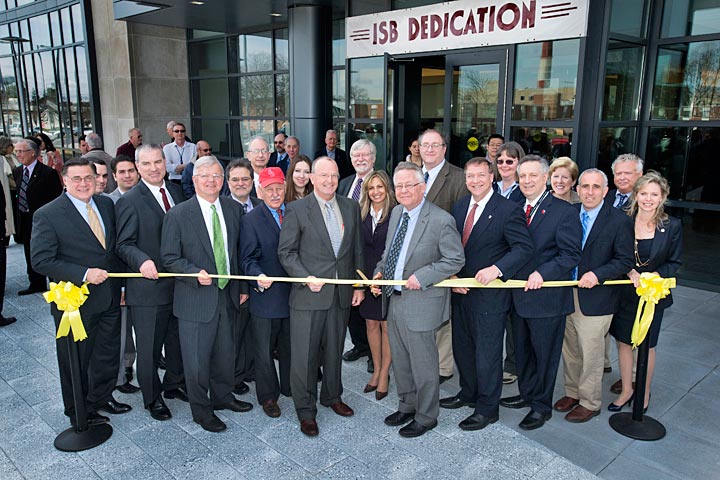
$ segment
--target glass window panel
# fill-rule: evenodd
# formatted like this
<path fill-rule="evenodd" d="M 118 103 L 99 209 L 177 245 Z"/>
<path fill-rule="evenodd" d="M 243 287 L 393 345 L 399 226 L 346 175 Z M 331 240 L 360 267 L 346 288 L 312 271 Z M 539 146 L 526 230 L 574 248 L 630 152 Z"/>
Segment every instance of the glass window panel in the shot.
<path fill-rule="evenodd" d="M 73 131 L 74 135 L 78 136 L 82 134 L 90 133 L 93 129 L 92 120 L 92 111 L 90 101 L 90 93 L 88 81 L 87 60 L 85 49 L 84 47 L 75 47 L 76 58 L 76 62 L 79 81 L 80 109 L 80 119 L 75 127 Z"/>
<path fill-rule="evenodd" d="M 437 3 L 437 0 L 392 0 L 393 9 L 395 10 L 425 6 Z"/>
<path fill-rule="evenodd" d="M 60 137 L 60 129 L 58 104 L 52 53 L 51 51 L 44 51 L 36 55 L 37 60 L 36 65 L 39 69 L 37 79 L 39 94 L 39 98 L 38 102 L 40 114 L 40 124 L 43 131 L 47 132 L 50 137 L 53 141 L 57 140 L 59 145 Z"/>
<path fill-rule="evenodd" d="M 720 243 L 720 212 L 691 208 L 667 208 L 668 214 L 682 220 L 683 226 L 682 265 L 677 275 L 678 278 L 715 285 L 720 284 L 720 278 L 717 274 L 717 266 L 720 262 L 720 251 L 717 247 Z"/>
<path fill-rule="evenodd" d="M 188 43 L 188 50 L 190 66 L 190 76 L 223 75 L 227 73 L 227 55 L 224 37 L 218 39 L 200 42 Z"/>
<path fill-rule="evenodd" d="M 18 22 L 18 23 L 20 30 L 20 37 L 30 40 L 30 37 L 28 21 L 26 20 L 22 20 Z"/>
<path fill-rule="evenodd" d="M 62 28 L 63 40 L 63 44 L 68 44 L 73 43 L 72 30 L 72 23 L 70 17 L 70 8 L 65 8 L 60 11 L 60 15 Z"/>
<path fill-rule="evenodd" d="M 636 120 L 638 116 L 639 99 L 642 75 L 643 55 L 643 47 L 635 47 L 631 48 L 610 49 L 607 56 L 602 115 L 602 120 L 616 121 L 621 120 Z"/>
<path fill-rule="evenodd" d="M 229 141 L 230 135 L 230 121 L 223 119 L 219 120 L 211 119 L 193 119 L 193 137 L 207 141 L 212 147 L 214 155 L 219 155 L 227 157 L 230 156 L 230 145 Z"/>
<path fill-rule="evenodd" d="M 350 64 L 351 73 L 350 80 L 350 110 L 349 114 L 351 118 L 377 118 L 383 116 L 384 108 L 384 61 L 384 57 L 373 57 L 371 58 L 351 59 Z"/>
<path fill-rule="evenodd" d="M 572 141 L 572 128 L 560 127 L 512 127 L 510 138 L 522 146 L 526 154 L 533 154 L 541 156 L 549 161 L 560 156 L 570 156 Z"/>
<path fill-rule="evenodd" d="M 345 69 L 341 70 L 333 70 L 333 80 L 332 91 L 333 101 L 332 105 L 333 117 L 345 117 L 346 109 L 346 99 L 345 95 L 346 91 L 345 76 Z"/>
<path fill-rule="evenodd" d="M 32 2 L 36 0 L 17 0 L 16 2 L 18 7 L 32 3 Z"/>
<path fill-rule="evenodd" d="M 50 19 L 51 23 L 50 30 L 52 35 L 53 45 L 58 46 L 62 45 L 62 29 L 60 21 L 60 11 L 55 11 L 50 13 Z"/>
<path fill-rule="evenodd" d="M 193 98 L 193 115 L 229 115 L 229 97 L 228 83 L 226 78 L 215 79 L 197 80 L 191 82 L 191 87 Z"/>
<path fill-rule="evenodd" d="M 28 124 L 27 126 L 29 131 L 39 130 L 38 94 L 37 86 L 35 76 L 34 55 L 31 54 L 27 55 L 23 55 L 21 59 L 24 70 L 23 75 L 25 82 L 25 89 L 26 109 Z"/>
<path fill-rule="evenodd" d="M 344 20 L 339 20 L 337 21 L 333 21 L 332 26 L 332 66 L 345 66 L 346 53 L 345 24 Z"/>
<path fill-rule="evenodd" d="M 191 38 L 196 39 L 197 39 L 216 36 L 220 35 L 224 35 L 220 32 L 216 32 L 203 30 L 194 29 L 192 30 L 191 31 Z"/>
<path fill-rule="evenodd" d="M 687 150 L 688 132 L 688 127 L 657 127 L 649 129 L 645 161 L 645 171 L 652 169 L 662 174 L 670 184 L 670 199 L 681 199 L 683 190 L 682 182 Z"/>
<path fill-rule="evenodd" d="M 80 5 L 79 3 L 71 6 L 74 37 L 74 41 L 79 42 L 84 41 L 84 24 Z"/>
<path fill-rule="evenodd" d="M 242 115 L 247 116 L 274 116 L 273 103 L 273 75 L 254 75 L 240 78 L 240 102 Z"/>
<path fill-rule="evenodd" d="M 350 16 L 355 16 L 381 12 L 389 9 L 390 0 L 352 0 L 350 3 Z"/>
<path fill-rule="evenodd" d="M 272 139 L 274 135 L 274 121 L 267 119 L 248 119 L 248 120 L 239 120 L 240 132 L 240 137 L 244 151 L 247 151 L 251 139 L 255 136 L 260 135 L 267 139 L 269 145 L 272 145 Z"/>
<path fill-rule="evenodd" d="M 276 120 L 276 131 L 279 133 L 285 133 L 286 135 L 290 135 L 292 131 L 291 130 L 290 126 L 291 128 L 290 121 L 287 119 Z"/>
<path fill-rule="evenodd" d="M 76 74 L 75 52 L 73 48 L 65 48 L 63 52 L 65 67 L 65 78 L 60 80 L 65 83 L 67 88 L 65 101 L 67 102 L 66 107 L 68 109 L 66 113 L 62 115 L 62 136 L 64 145 L 77 145 L 76 136 L 73 136 L 73 130 L 77 128 L 80 124 L 78 93 L 78 86 Z"/>
<path fill-rule="evenodd" d="M 612 174 L 611 167 L 612 163 L 620 154 L 627 153 L 633 153 L 637 151 L 636 146 L 636 128 L 632 127 L 601 127 L 599 130 L 599 142 L 597 168 L 603 171 L 612 179 Z"/>
<path fill-rule="evenodd" d="M 7 130 L 6 133 L 13 136 L 18 136 L 22 134 L 20 126 L 20 114 L 18 106 L 18 94 L 15 69 L 12 57 L 4 57 L 0 59 L 0 81 L 2 85 L 0 92 L 0 106 L 2 109 L 4 123 Z"/>
<path fill-rule="evenodd" d="M 288 70 L 289 66 L 288 62 L 289 52 L 289 33 L 288 29 L 275 30 L 275 68 L 279 70 Z"/>
<path fill-rule="evenodd" d="M 687 152 L 687 167 L 685 175 L 685 183 L 682 190 L 682 199 L 689 201 L 698 201 L 716 204 L 720 204 L 720 165 L 716 159 L 720 150 L 720 128 L 691 127 Z"/>
<path fill-rule="evenodd" d="M 290 116 L 290 103 L 289 80 L 289 74 L 279 74 L 275 76 L 276 86 L 276 109 L 275 116 Z"/>
<path fill-rule="evenodd" d="M 44 14 L 29 18 L 32 41 L 33 48 L 42 48 L 51 46 L 50 29 L 49 17 Z"/>
<path fill-rule="evenodd" d="M 0 43 L 0 55 L 10 55 L 12 51 L 10 43 Z M 2 25 L 0 28 L 0 38 L 9 36 L 10 32 L 9 25 Z"/>
<path fill-rule="evenodd" d="M 272 43 L 271 32 L 248 35 L 240 35 L 238 41 L 238 62 L 241 73 L 271 71 L 273 68 Z"/>
<path fill-rule="evenodd" d="M 716 0 L 684 0 L 680 1 L 665 1 L 661 31 L 661 37 L 675 37 L 679 36 L 707 34 L 720 32 L 720 6 Z"/>
<path fill-rule="evenodd" d="M 610 26 L 610 32 L 625 35 L 642 38 L 646 37 L 647 15 L 647 4 L 646 0 L 612 0 Z"/>
<path fill-rule="evenodd" d="M 674 45 L 670 48 L 659 49 L 653 94 L 652 119 L 679 120 L 720 120 L 720 41 Z"/>
<path fill-rule="evenodd" d="M 552 120 L 573 118 L 575 101 L 580 40 L 571 40 L 555 41 L 518 45 L 515 64 L 515 86 L 512 115 L 513 120 Z"/>

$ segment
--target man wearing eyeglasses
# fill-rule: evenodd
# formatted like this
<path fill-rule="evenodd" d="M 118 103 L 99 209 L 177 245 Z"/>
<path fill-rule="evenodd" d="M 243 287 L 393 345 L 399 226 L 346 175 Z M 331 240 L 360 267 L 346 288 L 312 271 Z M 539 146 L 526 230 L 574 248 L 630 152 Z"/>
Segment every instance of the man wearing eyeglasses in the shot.
<path fill-rule="evenodd" d="M 143 134 L 138 128 L 134 127 L 128 131 L 129 141 L 119 146 L 116 151 L 116 156 L 121 155 L 125 155 L 131 158 L 135 159 L 135 152 L 138 147 L 142 144 Z"/>
<path fill-rule="evenodd" d="M 62 185 L 56 171 L 39 161 L 40 151 L 38 145 L 32 140 L 21 140 L 15 146 L 15 153 L 21 164 L 14 169 L 13 173 L 18 191 L 18 208 L 19 214 L 18 223 L 20 240 L 23 244 L 29 280 L 28 288 L 18 291 L 19 296 L 47 291 L 47 281 L 45 276 L 36 272 L 32 267 L 30 252 L 30 242 L 32 234 L 33 218 L 36 211 L 62 194 Z"/>
<path fill-rule="evenodd" d="M 194 163 L 201 157 L 212 155 L 212 149 L 209 143 L 204 140 L 199 140 L 196 145 L 196 153 L 187 165 L 183 171 L 181 181 L 182 189 L 186 199 L 191 198 L 195 193 L 193 182 Z"/>
<path fill-rule="evenodd" d="M 69 281 L 78 286 L 88 282 L 89 294 L 79 311 L 89 338 L 77 344 L 82 382 L 82 396 L 74 399 L 72 386 L 69 349 L 65 338 L 57 339 L 57 350 L 64 410 L 73 425 L 77 424 L 75 402 L 84 402 L 89 426 L 109 422 L 108 417 L 100 415 L 98 411 L 116 414 L 130 412 L 131 406 L 116 401 L 112 395 L 116 383 L 120 360 L 120 280 L 108 278 L 108 272 L 122 271 L 122 263 L 116 255 L 116 226 L 113 202 L 107 196 L 95 195 L 96 173 L 94 166 L 86 159 L 70 159 L 63 167 L 63 177 L 67 192 L 35 212 L 31 245 L 33 268 L 56 281 Z M 51 310 L 57 328 L 63 314 L 53 303 Z"/>
<path fill-rule="evenodd" d="M 463 170 L 449 163 L 445 158 L 447 143 L 443 135 L 436 130 L 427 130 L 419 136 L 420 154 L 423 161 L 422 169 L 425 179 L 425 200 L 429 201 L 451 214 L 453 204 L 462 197 L 469 193 L 465 184 L 465 178 Z M 437 346 L 439 354 L 439 374 L 441 383 L 447 380 L 453 376 L 454 364 L 452 349 L 452 333 L 449 316 L 437 332 Z"/>
<path fill-rule="evenodd" d="M 271 153 L 269 158 L 268 167 L 277 167 L 281 169 L 285 175 L 289 166 L 290 160 L 285 150 L 285 141 L 288 136 L 283 133 L 278 133 L 274 138 L 273 142 L 275 151 Z"/>
<path fill-rule="evenodd" d="M 260 186 L 259 182 L 260 174 L 268 165 L 270 153 L 267 141 L 262 136 L 255 136 L 250 142 L 246 155 L 252 166 L 253 172 L 253 192 L 260 192 Z"/>
<path fill-rule="evenodd" d="M 166 161 L 166 166 L 170 181 L 180 185 L 183 171 L 187 166 L 196 154 L 196 145 L 186 140 L 186 128 L 184 124 L 176 122 L 172 129 L 173 142 L 168 144 L 163 147 L 163 151 Z"/>
<path fill-rule="evenodd" d="M 220 432 L 228 426 L 214 414 L 214 410 L 230 410 L 236 412 L 246 412 L 252 409 L 252 404 L 238 400 L 233 396 L 234 380 L 234 362 L 227 359 L 234 359 L 233 325 L 240 305 L 248 299 L 247 284 L 224 278 L 211 278 L 208 274 L 239 275 L 239 239 L 242 210 L 238 203 L 220 194 L 225 174 L 217 158 L 210 156 L 199 159 L 196 163 L 193 177 L 196 193 L 194 197 L 170 210 L 165 216 L 162 232 L 161 253 L 163 266 L 170 272 L 200 274 L 196 277 L 179 278 L 175 281 L 173 312 L 178 320 L 187 392 L 194 421 L 207 431 Z"/>

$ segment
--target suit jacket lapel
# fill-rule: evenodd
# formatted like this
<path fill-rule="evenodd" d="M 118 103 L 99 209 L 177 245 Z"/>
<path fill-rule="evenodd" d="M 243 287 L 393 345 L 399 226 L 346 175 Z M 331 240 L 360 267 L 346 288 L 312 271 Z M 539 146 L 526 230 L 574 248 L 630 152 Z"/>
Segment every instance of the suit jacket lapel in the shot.
<path fill-rule="evenodd" d="M 490 224 L 492 220 L 493 213 L 497 206 L 499 201 L 495 194 L 493 194 L 484 209 L 474 226 L 471 233 L 470 238 L 476 237 L 481 235 L 484 231 Z"/>
<path fill-rule="evenodd" d="M 445 160 L 445 164 L 443 166 L 440 170 L 437 177 L 435 179 L 431 188 L 427 193 L 426 200 L 433 202 L 436 199 L 443 187 L 450 168 L 449 164 L 447 160 Z"/>
<path fill-rule="evenodd" d="M 652 243 L 650 256 L 648 260 L 649 263 L 652 263 L 655 258 L 658 254 L 660 249 L 664 244 L 667 240 L 667 228 L 659 225 L 655 230 L 655 235 Z"/>
<path fill-rule="evenodd" d="M 260 209 L 262 215 L 265 222 L 268 226 L 268 228 L 273 229 L 278 232 L 281 230 L 272 214 L 269 209 L 262 204 L 258 204 L 256 208 Z"/>
<path fill-rule="evenodd" d="M 64 192 L 62 196 L 66 204 L 66 209 L 69 211 L 67 220 L 74 225 L 76 229 L 84 230 L 89 237 L 98 247 L 102 249 L 102 246 L 93 232 L 89 224 L 78 210 L 73 203 Z M 106 227 L 106 247 L 108 244 L 108 228 L 109 217 L 101 212 L 99 212 L 101 216 L 103 216 L 102 220 Z"/>
<path fill-rule="evenodd" d="M 341 243 L 338 254 L 338 257 L 341 252 L 348 248 L 351 243 L 353 237 L 359 233 L 353 230 L 355 223 L 350 219 L 353 215 L 353 210 L 347 202 L 340 202 L 336 194 L 336 199 L 343 218 L 341 227 L 343 230 L 343 234 Z"/>
<path fill-rule="evenodd" d="M 544 219 L 547 210 L 551 208 L 553 198 L 552 193 L 548 193 L 545 198 L 538 206 L 533 217 L 529 226 L 529 230 L 533 231 L 537 229 Z"/>
<path fill-rule="evenodd" d="M 313 227 L 319 232 L 319 236 L 326 247 L 330 252 L 334 252 L 328 231 L 323 217 L 323 213 L 313 193 L 310 193 L 307 205 L 308 210 L 308 216 Z"/>
<path fill-rule="evenodd" d="M 606 202 L 603 205 L 596 218 L 592 228 L 586 239 L 584 249 L 588 247 L 598 236 L 600 231 L 603 227 L 606 221 L 606 217 L 610 214 L 608 208 L 615 208 L 611 206 L 613 205 Z"/>
<path fill-rule="evenodd" d="M 221 196 L 219 199 L 222 209 L 228 238 L 227 241 L 230 266 L 233 265 L 233 260 L 237 252 L 237 249 L 232 247 L 238 244 L 238 229 L 237 222 L 235 222 L 231 215 L 232 210 L 231 205 L 227 202 L 235 202 L 234 200 L 228 197 Z"/>
<path fill-rule="evenodd" d="M 140 189 L 141 194 L 145 197 L 145 201 L 149 204 L 151 209 L 159 218 L 161 223 L 163 219 L 165 214 L 163 209 L 158 202 L 150 190 L 144 182 L 141 180 L 137 187 Z"/>
<path fill-rule="evenodd" d="M 105 227 L 105 243 L 106 245 L 105 250 L 110 251 L 114 249 L 115 238 L 116 236 L 115 227 L 114 223 L 110 220 L 113 214 L 114 213 L 109 210 L 115 207 L 112 205 L 108 206 L 109 208 L 104 207 L 100 202 L 95 202 L 98 209 L 103 223 Z M 99 240 L 98 243 L 100 245 Z"/>
<path fill-rule="evenodd" d="M 422 235 L 424 231 L 427 226 L 429 219 L 429 203 L 432 203 L 426 200 L 422 207 L 415 225 L 412 236 L 409 243 L 407 253 L 405 258 L 407 264 L 407 259 L 410 258 Z"/>
<path fill-rule="evenodd" d="M 214 263 L 214 255 L 212 247 L 212 240 L 207 230 L 204 218 L 197 197 L 193 197 L 190 201 L 192 202 L 190 207 L 189 218 L 194 227 L 202 245 L 206 252 L 213 261 Z"/>

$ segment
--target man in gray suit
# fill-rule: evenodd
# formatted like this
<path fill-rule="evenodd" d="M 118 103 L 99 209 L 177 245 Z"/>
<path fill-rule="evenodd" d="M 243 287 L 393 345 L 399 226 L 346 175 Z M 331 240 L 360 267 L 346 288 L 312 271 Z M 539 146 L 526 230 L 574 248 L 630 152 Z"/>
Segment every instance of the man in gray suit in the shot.
<path fill-rule="evenodd" d="M 293 284 L 290 296 L 291 363 L 290 383 L 293 397 L 302 432 L 311 437 L 319 434 L 316 421 L 317 371 L 319 365 L 323 365 L 323 380 L 319 402 L 341 416 L 352 416 L 354 411 L 342 401 L 341 360 L 343 342 L 351 306 L 358 306 L 364 298 L 364 290 L 353 290 L 352 286 L 310 281 L 304 284 Z M 337 164 L 327 157 L 320 157 L 313 162 L 311 177 L 315 193 L 287 205 L 278 244 L 278 258 L 290 277 L 356 279 L 356 270 L 363 266 L 359 205 L 350 199 L 335 195 L 338 186 L 339 176 Z"/>
<path fill-rule="evenodd" d="M 425 184 L 421 168 L 409 162 L 399 162 L 393 178 L 398 204 L 391 214 L 384 254 L 377 266 L 374 278 L 383 278 L 406 281 L 403 287 L 383 287 L 391 350 L 393 355 L 393 369 L 399 397 L 398 411 L 387 417 L 384 422 L 390 426 L 399 426 L 411 422 L 399 430 L 400 436 L 417 437 L 436 426 L 439 409 L 439 379 L 437 374 L 439 362 L 435 341 L 435 332 L 450 314 L 450 288 L 432 288 L 433 285 L 457 273 L 465 263 L 464 251 L 453 217 L 424 198 Z M 373 294 L 380 294 L 381 288 L 372 287 Z"/>
<path fill-rule="evenodd" d="M 247 301 L 246 284 L 242 293 L 240 282 L 226 279 L 213 279 L 208 274 L 239 274 L 239 231 L 242 212 L 239 204 L 226 196 L 219 196 L 224 180 L 223 168 L 215 157 L 204 157 L 196 161 L 193 178 L 196 194 L 193 198 L 170 209 L 165 215 L 161 239 L 161 256 L 163 265 L 169 272 L 199 274 L 198 278 L 180 277 L 175 280 L 173 303 L 173 313 L 178 319 L 180 340 L 187 392 L 194 421 L 207 431 L 218 432 L 226 429 L 226 425 L 212 411 L 226 409 L 239 412 L 252 410 L 252 405 L 235 399 L 232 393 L 234 385 L 234 361 L 233 322 L 240 304 Z"/>

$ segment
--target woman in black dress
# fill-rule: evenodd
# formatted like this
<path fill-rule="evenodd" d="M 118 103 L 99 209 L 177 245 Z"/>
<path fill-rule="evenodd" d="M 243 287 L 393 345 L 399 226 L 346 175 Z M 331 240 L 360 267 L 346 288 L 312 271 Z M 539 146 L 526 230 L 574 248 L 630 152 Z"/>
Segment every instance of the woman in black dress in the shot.
<path fill-rule="evenodd" d="M 373 171 L 364 179 L 360 200 L 364 254 L 364 270 L 367 275 L 371 276 L 384 251 L 390 214 L 396 203 L 391 189 L 389 176 L 383 171 Z M 359 309 L 360 314 L 366 321 L 367 335 L 375 370 L 364 390 L 365 394 L 376 390 L 375 397 L 379 400 L 387 396 L 389 385 L 389 370 L 391 362 L 391 356 L 387 329 L 382 313 L 382 298 L 367 294 Z"/>
<path fill-rule="evenodd" d="M 664 278 L 674 277 L 680 266 L 682 246 L 682 226 L 680 220 L 668 216 L 664 211 L 664 204 L 669 193 L 668 181 L 657 172 L 651 170 L 640 178 L 635 184 L 627 213 L 634 218 L 635 238 L 634 248 L 635 266 L 628 274 L 634 285 L 625 285 L 617 288 L 622 288 L 620 307 L 612 321 L 610 332 L 617 341 L 619 362 L 622 385 L 622 391 L 616 400 L 607 407 L 611 411 L 618 411 L 633 398 L 633 384 L 632 380 L 633 358 L 631 343 L 631 334 L 639 301 L 635 289 L 638 285 L 641 272 L 654 272 Z M 673 304 L 671 293 L 656 305 L 654 317 L 646 338 L 649 348 L 647 379 L 644 402 L 645 409 L 649 403 L 651 385 L 655 364 L 656 350 L 664 309 Z"/>

